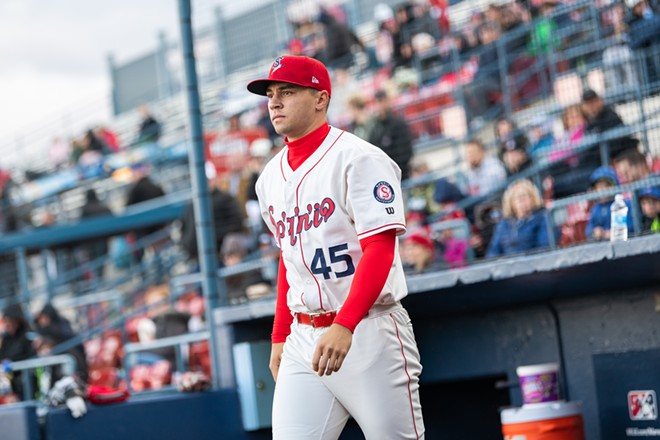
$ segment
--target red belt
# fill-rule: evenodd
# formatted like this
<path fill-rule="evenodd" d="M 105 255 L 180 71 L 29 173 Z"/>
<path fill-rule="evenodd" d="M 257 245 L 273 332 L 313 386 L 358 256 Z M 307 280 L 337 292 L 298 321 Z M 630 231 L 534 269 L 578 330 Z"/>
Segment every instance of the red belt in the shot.
<path fill-rule="evenodd" d="M 333 322 L 337 314 L 337 311 L 331 311 L 329 312 L 323 312 L 319 313 L 307 314 L 296 312 L 295 315 L 298 323 L 311 326 L 315 328 L 322 327 L 326 327 L 330 326 Z"/>

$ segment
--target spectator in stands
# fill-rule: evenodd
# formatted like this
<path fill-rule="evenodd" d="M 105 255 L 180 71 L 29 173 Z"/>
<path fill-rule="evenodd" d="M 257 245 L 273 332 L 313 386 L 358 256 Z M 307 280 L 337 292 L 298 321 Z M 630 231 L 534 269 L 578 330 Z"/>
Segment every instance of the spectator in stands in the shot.
<path fill-rule="evenodd" d="M 480 129 L 483 122 L 482 117 L 498 99 L 497 96 L 501 91 L 501 74 L 507 72 L 500 72 L 499 56 L 496 45 L 497 40 L 501 37 L 501 32 L 499 24 L 494 22 L 486 22 L 479 29 L 479 39 L 482 46 L 479 50 L 477 71 L 474 76 L 471 82 L 466 85 L 464 90 L 467 106 L 468 119 L 473 130 Z"/>
<path fill-rule="evenodd" d="M 431 6 L 430 12 L 431 16 L 436 18 L 439 30 L 443 34 L 450 32 L 450 21 L 448 11 L 450 1 L 446 0 L 429 0 L 430 8 Z"/>
<path fill-rule="evenodd" d="M 349 119 L 350 121 L 347 130 L 353 133 L 357 136 L 367 141 L 370 129 L 369 125 L 370 121 L 366 103 L 363 97 L 359 95 L 355 95 L 350 98 L 347 103 L 347 108 L 349 115 Z"/>
<path fill-rule="evenodd" d="M 155 119 L 153 115 L 150 112 L 149 108 L 146 104 L 140 105 L 139 112 L 142 118 L 138 129 L 138 135 L 134 143 L 135 144 L 150 142 L 157 142 L 161 135 L 161 125 L 159 121 Z"/>
<path fill-rule="evenodd" d="M 459 209 L 456 204 L 466 197 L 457 186 L 445 178 L 441 178 L 436 181 L 433 195 L 434 201 L 438 207 L 438 211 L 444 214 L 438 221 L 433 223 L 434 232 L 433 237 L 440 254 L 442 262 L 449 267 L 459 267 L 465 264 L 468 246 L 468 242 L 467 238 L 460 238 L 456 233 L 456 229 L 460 226 L 456 225 L 456 220 L 462 220 L 469 236 L 469 222 L 463 209 Z"/>
<path fill-rule="evenodd" d="M 0 276 L 2 280 L 0 283 L 0 298 L 5 298 L 14 296 L 18 288 L 18 274 L 15 253 L 13 252 L 0 253 Z M 9 192 L 12 184 L 6 183 L 0 190 L 0 237 L 18 231 L 19 227 L 19 219 L 13 206 L 9 198 Z"/>
<path fill-rule="evenodd" d="M 534 24 L 531 36 L 529 51 L 534 56 L 546 56 L 559 49 L 561 42 L 557 34 L 558 27 L 553 16 L 556 6 L 555 2 L 543 2 L 539 8 L 539 16 Z"/>
<path fill-rule="evenodd" d="M 103 166 L 104 156 L 110 152 L 108 146 L 90 129 L 83 134 L 79 145 L 81 149 L 80 154 L 76 162 L 76 165 L 82 177 L 85 179 L 95 178 L 103 174 L 104 170 Z"/>
<path fill-rule="evenodd" d="M 514 140 L 517 145 L 525 149 L 527 149 L 529 145 L 529 141 L 525 133 L 517 127 L 517 126 L 513 121 L 506 117 L 501 117 L 496 120 L 494 128 L 495 139 L 502 149 L 504 144 L 508 142 Z"/>
<path fill-rule="evenodd" d="M 149 319 L 153 322 L 155 329 L 155 339 L 177 336 L 188 332 L 188 322 L 190 318 L 190 314 L 185 312 L 178 311 L 173 308 L 169 301 L 170 292 L 167 285 L 154 285 L 149 288 L 145 294 L 145 304 L 150 307 L 148 313 Z M 154 354 L 169 362 L 172 367 L 176 366 L 176 352 L 174 347 L 164 347 L 158 349 L 150 350 L 150 353 Z M 146 328 L 151 327 L 151 325 L 139 324 Z"/>
<path fill-rule="evenodd" d="M 84 148 L 86 152 L 95 152 L 104 155 L 110 153 L 109 147 L 105 143 L 92 129 L 88 129 L 84 134 L 82 140 Z"/>
<path fill-rule="evenodd" d="M 427 273 L 440 270 L 443 265 L 437 260 L 435 243 L 426 228 L 418 228 L 405 237 L 403 241 L 402 257 L 404 264 L 404 269 L 409 273 L 416 274 Z"/>
<path fill-rule="evenodd" d="M 115 153 L 120 151 L 121 147 L 120 143 L 119 138 L 116 133 L 109 128 L 105 126 L 100 126 L 93 130 L 96 137 L 102 141 L 106 147 L 106 153 Z"/>
<path fill-rule="evenodd" d="M 225 277 L 225 282 L 227 289 L 227 295 L 229 304 L 239 304 L 251 299 L 257 299 L 272 293 L 272 287 L 270 283 L 263 278 L 261 271 L 257 268 L 243 271 Z M 248 254 L 248 239 L 244 234 L 236 233 L 230 233 L 225 238 L 220 249 L 222 263 L 225 268 L 234 267 L 245 261 Z"/>
<path fill-rule="evenodd" d="M 151 179 L 149 166 L 145 164 L 135 164 L 132 168 L 134 182 L 128 192 L 125 205 L 130 206 L 160 197 L 165 195 L 163 188 Z"/>
<path fill-rule="evenodd" d="M 624 123 L 620 116 L 609 106 L 605 104 L 602 98 L 597 93 L 588 88 L 583 94 L 582 99 L 582 108 L 587 120 L 587 124 L 585 128 L 585 134 L 602 134 L 610 130 L 624 127 Z M 639 141 L 628 134 L 626 134 L 608 141 L 609 151 L 610 158 L 616 159 L 618 155 L 627 150 L 636 149 Z M 600 153 L 598 147 L 593 147 L 581 159 L 582 164 L 587 163 L 600 166 Z"/>
<path fill-rule="evenodd" d="M 36 342 L 36 348 L 38 353 L 42 355 L 50 354 L 50 350 L 58 344 L 68 341 L 77 336 L 68 320 L 62 316 L 52 304 L 47 303 L 35 317 L 35 325 L 39 338 Z M 84 382 L 88 382 L 88 367 L 86 354 L 84 346 L 81 342 L 66 351 L 66 353 L 72 355 L 76 362 L 76 375 Z M 53 383 L 59 379 L 58 374 L 61 378 L 61 373 L 55 370 L 52 379 Z"/>
<path fill-rule="evenodd" d="M 82 208 L 80 215 L 81 220 L 95 217 L 108 216 L 113 214 L 111 210 L 99 199 L 94 189 L 89 188 L 85 194 L 85 203 Z M 102 238 L 98 238 L 86 240 L 82 242 L 80 248 L 83 254 L 83 264 L 92 262 L 108 253 L 108 240 L 106 236 Z M 104 266 L 100 265 L 92 270 L 97 279 L 101 279 L 103 275 Z"/>
<path fill-rule="evenodd" d="M 635 149 L 636 150 L 629 150 L 622 153 L 614 160 L 614 167 L 620 181 L 625 184 L 642 180 L 649 177 L 651 173 L 647 159 L 645 155 Z"/>
<path fill-rule="evenodd" d="M 501 151 L 502 161 L 506 169 L 507 176 L 512 176 L 532 166 L 532 161 L 524 145 L 519 144 L 519 139 L 515 138 L 512 138 L 501 144 Z"/>
<path fill-rule="evenodd" d="M 624 88 L 632 89 L 639 84 L 636 66 L 637 63 L 633 61 L 634 55 L 629 45 L 628 28 L 625 19 L 625 10 L 623 4 L 614 4 L 610 11 L 610 15 L 612 22 L 611 39 L 613 43 L 603 51 L 602 59 L 603 63 L 604 77 L 605 86 L 607 90 L 614 90 Z M 633 90 L 629 90 L 630 95 Z"/>
<path fill-rule="evenodd" d="M 484 24 L 484 15 L 482 12 L 474 10 L 471 13 L 468 23 L 462 28 L 462 33 L 469 48 L 476 48 L 481 45 L 479 37 L 479 31 L 480 27 Z"/>
<path fill-rule="evenodd" d="M 411 32 L 413 18 L 412 5 L 407 2 L 399 5 L 395 10 L 395 18 L 396 22 L 395 33 L 392 34 L 394 50 L 394 68 L 408 67 L 412 67 L 413 55 L 411 41 L 412 37 Z"/>
<path fill-rule="evenodd" d="M 375 115 L 370 124 L 370 128 L 368 138 L 369 142 L 381 148 L 400 167 L 402 175 L 402 180 L 406 180 L 409 175 L 409 163 L 413 155 L 412 135 L 407 123 L 403 118 L 394 114 L 389 96 L 384 90 L 378 90 L 375 95 Z"/>
<path fill-rule="evenodd" d="M 228 234 L 243 231 L 244 227 L 244 212 L 237 199 L 225 191 L 221 189 L 221 183 L 220 178 L 216 175 L 212 167 L 207 167 L 207 174 L 210 192 L 211 202 L 211 208 L 213 212 L 215 238 L 216 244 L 216 249 L 219 253 L 225 238 Z M 182 247 L 187 253 L 190 259 L 197 262 L 198 251 L 193 204 L 190 203 L 183 214 L 181 229 L 181 239 L 180 243 Z"/>
<path fill-rule="evenodd" d="M 646 188 L 641 190 L 639 194 L 639 198 L 642 215 L 642 226 L 641 224 L 642 233 L 660 233 L 660 188 L 655 187 L 653 188 Z"/>
<path fill-rule="evenodd" d="M 364 45 L 349 27 L 335 18 L 327 9 L 321 8 L 320 14 L 318 20 L 323 25 L 325 34 L 325 40 L 327 41 L 326 52 L 324 57 L 326 65 L 330 68 L 337 69 L 348 69 L 353 65 L 354 59 L 353 54 L 354 50 L 365 50 Z"/>
<path fill-rule="evenodd" d="M 546 156 L 551 150 L 554 143 L 553 124 L 552 120 L 544 116 L 540 116 L 535 118 L 530 122 L 528 136 L 530 142 L 530 146 L 528 151 L 532 158 L 537 159 Z"/>
<path fill-rule="evenodd" d="M 490 201 L 485 203 L 481 203 L 475 206 L 473 215 L 474 219 L 474 224 L 471 233 L 469 244 L 474 252 L 476 258 L 484 258 L 489 245 L 492 239 L 495 229 L 502 218 L 502 213 L 499 205 L 493 201 Z"/>
<path fill-rule="evenodd" d="M 408 40 L 415 66 L 423 72 L 440 63 L 440 58 L 435 50 L 437 42 L 441 37 L 441 33 L 437 21 L 432 17 L 430 6 L 424 2 L 414 2 L 412 5 L 412 21 L 403 29 L 408 34 L 403 36 Z"/>
<path fill-rule="evenodd" d="M 379 67 L 384 67 L 390 71 L 393 69 L 395 60 L 395 49 L 399 50 L 400 48 L 395 48 L 395 35 L 398 35 L 399 29 L 398 23 L 395 19 L 393 10 L 388 4 L 380 3 L 374 7 L 374 18 L 378 25 L 378 33 L 375 40 L 375 57 Z"/>
<path fill-rule="evenodd" d="M 506 171 L 501 163 L 498 159 L 487 154 L 483 143 L 477 139 L 473 139 L 466 144 L 464 148 L 464 155 L 468 168 L 466 173 L 468 188 L 468 192 L 470 196 L 485 195 L 505 182 L 506 178 Z"/>
<path fill-rule="evenodd" d="M 125 206 L 128 207 L 164 196 L 165 192 L 162 187 L 153 181 L 150 176 L 149 166 L 145 164 L 137 164 L 132 167 L 134 184 L 128 190 Z M 160 230 L 163 226 L 161 223 L 134 231 L 135 241 L 137 241 Z M 143 252 L 138 252 L 138 256 L 141 261 Z"/>
<path fill-rule="evenodd" d="M 3 310 L 2 317 L 2 323 L 4 326 L 4 332 L 0 338 L 0 363 L 7 360 L 12 361 L 19 361 L 28 359 L 32 357 L 36 354 L 28 335 L 30 327 L 20 304 L 13 304 L 8 306 Z M 22 372 L 18 371 L 14 373 L 11 381 L 13 390 L 20 400 L 32 398 L 30 396 L 23 396 L 23 389 Z"/>
<path fill-rule="evenodd" d="M 71 157 L 71 147 L 65 140 L 60 137 L 54 137 L 51 142 L 48 153 L 50 164 L 54 169 L 58 170 L 69 164 L 69 161 Z"/>
<path fill-rule="evenodd" d="M 609 240 L 610 236 L 610 218 L 611 214 L 610 209 L 611 204 L 614 198 L 611 194 L 599 199 L 591 208 L 588 222 L 585 231 L 587 238 L 595 240 Z M 591 185 L 590 190 L 594 192 L 598 192 L 618 186 L 619 182 L 614 169 L 608 166 L 604 166 L 596 169 L 591 176 Z M 632 215 L 629 214 L 627 218 L 628 222 L 628 230 L 632 233 Z M 630 214 L 632 211 L 630 203 L 627 199 L 625 202 L 628 208 Z"/>
<path fill-rule="evenodd" d="M 538 189 L 529 180 L 519 180 L 511 184 L 504 193 L 502 206 L 504 218 L 498 223 L 486 254 L 487 257 L 501 256 L 541 249 L 549 247 L 548 228 L 545 212 Z"/>
<path fill-rule="evenodd" d="M 439 211 L 440 207 L 434 200 L 435 184 L 430 180 L 430 176 L 428 175 L 431 171 L 426 160 L 418 156 L 414 156 L 411 160 L 410 165 L 410 179 L 418 181 L 421 179 L 422 183 L 416 184 L 409 189 L 406 206 L 408 214 L 415 212 L 421 213 L 424 218 Z"/>
<path fill-rule="evenodd" d="M 561 118 L 564 131 L 561 137 L 556 139 L 551 151 L 547 154 L 547 159 L 553 164 L 547 170 L 553 181 L 555 198 L 560 198 L 583 191 L 588 185 L 590 175 L 596 167 L 590 163 L 582 163 L 579 155 L 575 150 L 580 147 L 587 122 L 583 112 L 581 106 L 576 104 L 565 108 Z"/>
<path fill-rule="evenodd" d="M 627 2 L 631 7 L 631 17 L 628 23 L 629 31 L 630 45 L 631 49 L 641 51 L 657 45 L 660 41 L 660 17 L 654 9 L 648 0 L 633 0 Z M 649 54 L 643 54 L 647 71 L 647 76 L 650 83 L 657 81 L 660 75 L 660 71 L 656 63 L 656 56 Z"/>
<path fill-rule="evenodd" d="M 436 182 L 433 188 L 433 200 L 437 206 L 435 209 L 436 212 L 444 211 L 448 211 L 454 208 L 456 204 L 465 198 L 465 194 L 458 188 L 458 186 L 451 182 L 446 178 L 439 178 Z M 450 218 L 465 218 L 465 215 L 461 209 L 455 215 L 451 215 L 451 217 L 445 217 L 445 219 Z"/>

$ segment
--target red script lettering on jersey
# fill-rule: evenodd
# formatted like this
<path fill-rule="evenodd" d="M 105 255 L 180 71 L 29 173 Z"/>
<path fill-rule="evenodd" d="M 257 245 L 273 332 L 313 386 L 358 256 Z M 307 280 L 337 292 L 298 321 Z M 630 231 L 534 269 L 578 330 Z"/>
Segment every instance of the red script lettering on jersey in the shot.
<path fill-rule="evenodd" d="M 275 220 L 274 215 L 274 209 L 272 205 L 268 207 L 270 220 L 276 231 L 276 238 L 281 245 L 281 240 L 288 234 L 291 246 L 296 244 L 299 236 L 303 231 L 307 231 L 313 227 L 317 228 L 331 217 L 335 210 L 335 202 L 330 198 L 326 196 L 320 203 L 310 204 L 306 205 L 306 212 L 301 213 L 300 207 L 296 206 L 293 210 L 293 215 L 289 215 L 284 211 L 281 212 L 281 220 Z"/>

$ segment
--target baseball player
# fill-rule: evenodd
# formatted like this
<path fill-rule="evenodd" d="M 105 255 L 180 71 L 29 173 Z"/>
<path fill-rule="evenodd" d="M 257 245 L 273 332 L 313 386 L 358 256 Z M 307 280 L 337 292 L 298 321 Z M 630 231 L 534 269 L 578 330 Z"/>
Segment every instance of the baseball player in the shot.
<path fill-rule="evenodd" d="M 421 364 L 409 316 L 398 301 L 408 293 L 399 256 L 397 236 L 405 232 L 404 209 L 400 184 L 401 170 L 382 150 L 351 134 L 328 125 L 326 116 L 331 94 L 329 73 L 322 63 L 309 57 L 284 56 L 275 59 L 267 78 L 251 81 L 247 87 L 250 92 L 266 96 L 271 120 L 278 134 L 285 136 L 285 148 L 266 165 L 256 185 L 262 215 L 280 249 L 277 303 L 273 328 L 270 367 L 276 383 L 273 407 L 273 438 L 282 440 L 337 439 L 350 415 L 357 421 L 368 440 L 424 439 L 424 427 L 418 390 Z"/>

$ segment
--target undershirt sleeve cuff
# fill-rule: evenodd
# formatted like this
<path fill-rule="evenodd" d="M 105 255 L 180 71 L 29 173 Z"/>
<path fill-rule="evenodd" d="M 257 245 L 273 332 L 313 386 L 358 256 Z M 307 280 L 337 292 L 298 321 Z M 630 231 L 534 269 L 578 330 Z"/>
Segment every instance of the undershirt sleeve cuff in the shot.
<path fill-rule="evenodd" d="M 353 332 L 375 302 L 380 294 L 387 280 L 394 258 L 396 239 L 396 229 L 389 229 L 360 240 L 363 256 L 358 264 L 350 290 L 346 300 L 334 321 Z"/>

